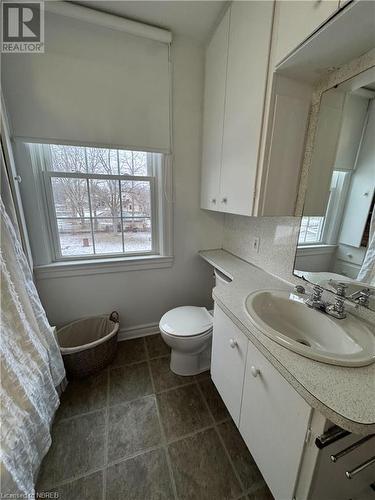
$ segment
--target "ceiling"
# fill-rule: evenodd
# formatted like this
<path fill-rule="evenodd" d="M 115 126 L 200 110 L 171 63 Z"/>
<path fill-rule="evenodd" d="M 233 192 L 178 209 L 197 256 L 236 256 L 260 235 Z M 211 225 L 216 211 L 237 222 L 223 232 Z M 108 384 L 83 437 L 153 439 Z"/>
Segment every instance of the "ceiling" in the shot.
<path fill-rule="evenodd" d="M 214 29 L 222 11 L 224 10 L 228 2 L 224 0 L 196 1 L 141 1 L 127 1 L 96 0 L 92 1 L 83 1 L 73 2 L 81 5 L 88 6 L 109 13 L 114 14 L 159 27 L 169 29 L 175 35 L 186 36 L 191 38 L 202 44 L 206 43 Z"/>

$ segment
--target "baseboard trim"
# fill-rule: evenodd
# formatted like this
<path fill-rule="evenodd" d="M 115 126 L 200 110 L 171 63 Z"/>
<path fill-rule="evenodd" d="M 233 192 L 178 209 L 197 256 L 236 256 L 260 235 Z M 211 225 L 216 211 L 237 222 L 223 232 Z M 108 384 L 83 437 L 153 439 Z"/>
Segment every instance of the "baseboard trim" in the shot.
<path fill-rule="evenodd" d="M 120 328 L 118 336 L 118 341 L 122 341 L 137 338 L 151 335 L 159 333 L 159 327 L 158 323 L 150 323 L 148 324 L 140 325 L 132 327 L 124 328 Z"/>

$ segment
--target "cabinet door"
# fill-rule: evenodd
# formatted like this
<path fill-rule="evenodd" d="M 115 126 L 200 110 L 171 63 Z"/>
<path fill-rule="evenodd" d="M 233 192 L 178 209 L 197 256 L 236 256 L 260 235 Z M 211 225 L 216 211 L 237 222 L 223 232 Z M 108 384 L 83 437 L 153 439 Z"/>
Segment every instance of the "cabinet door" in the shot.
<path fill-rule="evenodd" d="M 303 399 L 256 348 L 249 341 L 240 424 L 240 431 L 275 499 L 286 500 L 292 500 L 294 490 L 297 478 L 310 416 L 311 409 Z"/>
<path fill-rule="evenodd" d="M 294 50 L 335 12 L 339 6 L 339 0 L 303 0 L 301 1 L 289 0 L 277 2 L 275 21 L 276 45 L 275 62 L 278 63 Z"/>
<path fill-rule="evenodd" d="M 359 248 L 361 246 L 361 242 L 375 191 L 374 161 L 375 153 L 375 145 L 374 141 L 375 133 L 375 101 L 372 101 L 369 110 L 367 126 L 364 132 L 355 170 L 352 176 L 350 187 L 342 220 L 342 224 L 339 239 L 340 243 Z"/>
<path fill-rule="evenodd" d="M 245 336 L 219 307 L 215 303 L 211 366 L 211 376 L 214 383 L 234 421 L 238 425 L 239 421 L 246 356 L 248 342 Z"/>
<path fill-rule="evenodd" d="M 273 10 L 273 2 L 247 2 L 237 1 L 232 4 L 231 9 L 228 60 L 223 142 L 220 200 L 221 210 L 227 212 L 243 215 L 252 215 L 252 211 L 257 170 L 257 164 L 267 77 Z"/>
<path fill-rule="evenodd" d="M 295 212 L 295 206 L 299 187 L 300 173 L 303 158 L 306 130 L 307 129 L 312 90 L 310 86 L 275 74 L 272 106 L 270 108 L 270 118 L 269 131 L 267 139 L 268 153 L 266 164 L 263 174 L 264 178 L 263 188 L 259 194 L 258 205 L 253 214 L 260 216 L 293 216 Z"/>
<path fill-rule="evenodd" d="M 229 23 L 229 9 L 217 29 L 206 51 L 205 74 L 204 109 L 203 128 L 203 142 L 202 163 L 201 186 L 201 207 L 213 210 L 218 210 L 221 162 L 224 111 L 226 76 L 228 43 Z"/>

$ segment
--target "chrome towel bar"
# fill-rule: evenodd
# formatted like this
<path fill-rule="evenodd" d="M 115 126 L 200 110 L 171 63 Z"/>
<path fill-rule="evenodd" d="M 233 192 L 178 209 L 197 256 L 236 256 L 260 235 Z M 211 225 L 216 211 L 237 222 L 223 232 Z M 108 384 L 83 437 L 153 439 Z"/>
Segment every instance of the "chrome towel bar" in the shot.
<path fill-rule="evenodd" d="M 365 437 L 357 441 L 351 445 L 346 448 L 335 454 L 330 456 L 331 462 L 335 462 L 349 453 L 353 451 L 359 447 L 366 442 L 375 437 L 375 435 L 374 434 Z"/>
<path fill-rule="evenodd" d="M 374 464 L 375 464 L 375 456 L 374 456 L 369 459 L 350 471 L 346 471 L 345 474 L 348 479 L 351 479 L 356 475 L 368 467 Z"/>

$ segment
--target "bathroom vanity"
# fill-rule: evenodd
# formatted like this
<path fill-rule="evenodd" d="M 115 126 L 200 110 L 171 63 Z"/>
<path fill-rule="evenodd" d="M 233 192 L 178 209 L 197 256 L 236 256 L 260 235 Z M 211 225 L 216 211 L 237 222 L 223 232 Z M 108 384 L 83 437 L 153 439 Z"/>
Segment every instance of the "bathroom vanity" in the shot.
<path fill-rule="evenodd" d="M 374 455 L 374 439 L 369 439 L 356 449 L 333 462 L 330 457 L 375 432 L 375 364 L 357 367 L 336 366 L 310 359 L 282 346 L 260 331 L 250 319 L 245 306 L 248 295 L 258 290 L 270 289 L 290 292 L 292 286 L 222 250 L 202 251 L 202 257 L 232 280 L 229 284 L 219 283 L 212 292 L 215 303 L 211 371 L 212 378 L 233 419 L 276 500 L 320 500 L 369 499 L 373 497 L 374 467 L 370 466 L 350 479 L 345 475 Z M 323 442 L 327 432 L 332 429 L 338 431 L 341 438 L 327 445 Z M 364 322 L 370 332 L 374 325 Z"/>

